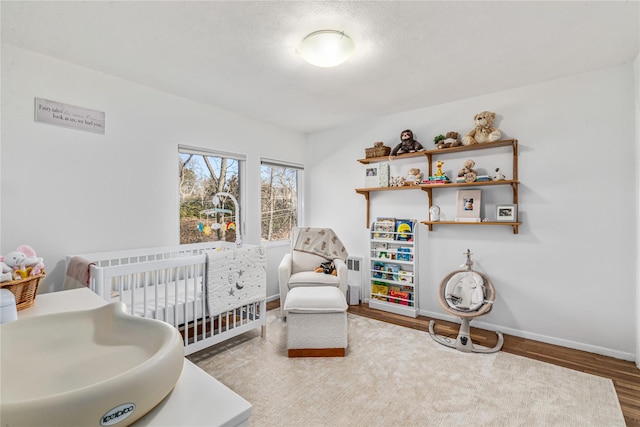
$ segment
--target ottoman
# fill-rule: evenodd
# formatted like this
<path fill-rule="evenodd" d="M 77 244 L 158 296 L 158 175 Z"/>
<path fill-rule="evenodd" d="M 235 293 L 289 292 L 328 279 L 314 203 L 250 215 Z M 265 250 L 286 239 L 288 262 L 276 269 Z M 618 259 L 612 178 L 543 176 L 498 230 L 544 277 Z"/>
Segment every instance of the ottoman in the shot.
<path fill-rule="evenodd" d="M 298 287 L 290 290 L 286 297 L 284 308 L 288 313 L 286 321 L 286 340 L 289 357 L 344 357 L 347 346 L 347 305 L 345 295 L 339 288 L 331 286 L 320 286 L 318 287 Z"/>

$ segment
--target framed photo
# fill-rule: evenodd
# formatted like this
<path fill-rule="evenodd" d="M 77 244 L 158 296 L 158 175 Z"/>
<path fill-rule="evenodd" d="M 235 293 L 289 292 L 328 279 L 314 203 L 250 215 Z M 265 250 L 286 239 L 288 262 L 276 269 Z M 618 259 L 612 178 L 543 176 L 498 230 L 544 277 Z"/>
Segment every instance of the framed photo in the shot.
<path fill-rule="evenodd" d="M 461 222 L 480 222 L 481 196 L 481 190 L 459 190 L 457 193 L 457 210 L 456 221 Z"/>
<path fill-rule="evenodd" d="M 365 165 L 364 172 L 364 186 L 367 188 L 389 187 L 389 164 L 385 162 L 383 163 L 373 164 L 369 164 Z"/>
<path fill-rule="evenodd" d="M 513 204 L 500 204 L 496 206 L 496 221 L 513 222 L 517 222 L 517 205 Z"/>

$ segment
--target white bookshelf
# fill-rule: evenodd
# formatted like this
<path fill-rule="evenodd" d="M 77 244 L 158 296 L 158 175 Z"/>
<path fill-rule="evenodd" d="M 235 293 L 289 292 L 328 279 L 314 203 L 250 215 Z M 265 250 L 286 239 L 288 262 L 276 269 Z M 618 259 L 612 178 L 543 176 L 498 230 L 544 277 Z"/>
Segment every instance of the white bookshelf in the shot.
<path fill-rule="evenodd" d="M 388 218 L 380 218 L 372 222 L 369 232 L 370 249 L 369 258 L 369 284 L 368 303 L 369 307 L 416 318 L 418 313 L 418 272 L 417 263 L 418 257 L 417 232 L 416 227 L 419 223 L 414 219 Z"/>

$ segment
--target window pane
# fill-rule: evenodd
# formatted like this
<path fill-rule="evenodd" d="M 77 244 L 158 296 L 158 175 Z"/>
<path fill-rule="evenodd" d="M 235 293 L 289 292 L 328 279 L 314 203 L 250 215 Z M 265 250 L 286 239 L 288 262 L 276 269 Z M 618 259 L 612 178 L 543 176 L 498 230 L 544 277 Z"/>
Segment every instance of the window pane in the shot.
<path fill-rule="evenodd" d="M 262 241 L 274 241 L 290 239 L 290 230 L 297 225 L 298 221 L 298 169 L 290 167 L 264 164 L 261 167 L 261 235 Z"/>
<path fill-rule="evenodd" d="M 237 226 L 240 222 L 240 207 L 236 207 L 231 197 L 224 195 L 219 195 L 219 204 L 214 206 L 213 195 L 223 192 L 228 193 L 240 201 L 240 182 L 241 160 L 219 156 L 212 152 L 209 156 L 199 151 L 196 155 L 181 148 L 179 156 L 180 220 L 180 244 L 215 241 L 220 240 L 235 241 Z"/>

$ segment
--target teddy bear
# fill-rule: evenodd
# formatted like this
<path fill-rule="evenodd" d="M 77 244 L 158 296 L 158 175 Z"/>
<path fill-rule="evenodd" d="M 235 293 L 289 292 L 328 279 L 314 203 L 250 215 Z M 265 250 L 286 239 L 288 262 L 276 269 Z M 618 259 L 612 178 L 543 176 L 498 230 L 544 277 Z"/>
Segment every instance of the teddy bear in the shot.
<path fill-rule="evenodd" d="M 475 128 L 469 132 L 462 139 L 462 145 L 470 145 L 478 143 L 493 142 L 498 141 L 502 136 L 500 130 L 492 126 L 496 115 L 494 112 L 484 111 L 474 116 L 474 120 Z"/>
<path fill-rule="evenodd" d="M 10 252 L 3 256 L 0 256 L 0 265 L 3 274 L 11 273 L 13 279 L 17 279 L 24 278 L 28 275 L 33 276 L 40 274 L 44 269 L 43 257 L 36 257 L 36 253 L 29 245 L 21 245 L 14 251 Z M 4 280 L 4 275 L 2 277 Z"/>
<path fill-rule="evenodd" d="M 421 183 L 423 176 L 419 168 L 410 168 L 408 172 L 408 175 L 406 179 L 407 182 L 412 185 L 417 185 Z"/>
<path fill-rule="evenodd" d="M 446 133 L 445 137 L 439 141 L 436 145 L 436 148 L 439 149 L 446 148 L 455 147 L 460 145 L 460 141 L 458 139 L 459 135 L 458 132 L 452 131 Z"/>
<path fill-rule="evenodd" d="M 458 175 L 459 178 L 464 178 L 464 182 L 472 182 L 476 181 L 477 177 L 477 171 L 474 169 L 475 163 L 473 160 L 469 159 L 463 163 L 463 168 L 459 170 Z"/>
<path fill-rule="evenodd" d="M 401 142 L 393 148 L 390 157 L 396 156 L 398 154 L 413 152 L 419 151 L 424 149 L 421 143 L 415 140 L 412 130 L 407 129 L 401 132 Z"/>

